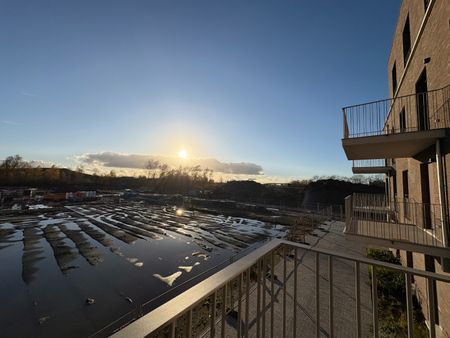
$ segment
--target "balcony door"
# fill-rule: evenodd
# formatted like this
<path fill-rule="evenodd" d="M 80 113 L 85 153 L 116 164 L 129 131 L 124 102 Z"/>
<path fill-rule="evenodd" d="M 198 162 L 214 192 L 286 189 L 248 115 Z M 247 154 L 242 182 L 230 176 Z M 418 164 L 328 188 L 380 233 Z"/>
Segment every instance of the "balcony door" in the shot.
<path fill-rule="evenodd" d="M 426 69 L 424 69 L 415 85 L 416 93 L 416 106 L 417 112 L 418 130 L 420 131 L 429 129 L 429 118 L 428 113 L 429 115 L 428 102 L 428 93 L 427 78 Z"/>

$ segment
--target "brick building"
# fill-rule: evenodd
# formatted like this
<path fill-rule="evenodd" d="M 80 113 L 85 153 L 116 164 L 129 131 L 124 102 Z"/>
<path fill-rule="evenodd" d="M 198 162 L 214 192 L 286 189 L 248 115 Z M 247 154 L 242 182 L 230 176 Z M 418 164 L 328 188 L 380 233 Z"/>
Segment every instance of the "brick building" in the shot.
<path fill-rule="evenodd" d="M 450 272 L 449 224 L 450 130 L 450 2 L 446 0 L 403 0 L 401 6 L 387 67 L 390 95 L 389 99 L 344 108 L 344 129 L 343 148 L 349 160 L 353 160 L 353 172 L 365 174 L 386 174 L 386 194 L 381 196 L 355 194 L 346 199 L 347 220 L 346 233 L 365 237 L 375 245 L 393 249 L 400 255 L 404 264 L 418 269 L 443 273 Z M 438 282 L 431 285 L 424 279 L 417 279 L 415 283 L 415 290 L 430 329 L 435 329 L 438 336 L 450 337 L 450 288 Z"/>

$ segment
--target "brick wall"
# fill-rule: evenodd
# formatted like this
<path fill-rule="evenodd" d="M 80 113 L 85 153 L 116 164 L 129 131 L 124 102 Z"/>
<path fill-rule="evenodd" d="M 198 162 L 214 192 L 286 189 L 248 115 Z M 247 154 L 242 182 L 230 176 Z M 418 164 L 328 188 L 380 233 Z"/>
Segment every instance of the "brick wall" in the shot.
<path fill-rule="evenodd" d="M 393 92 L 392 77 L 391 73 L 395 61 L 398 87 L 397 96 L 414 94 L 416 90 L 416 83 L 424 69 L 426 69 L 428 90 L 440 89 L 450 84 L 450 0 L 438 0 L 430 1 L 429 13 L 422 33 L 418 41 L 416 49 L 410 57 L 408 67 L 405 72 L 405 63 L 403 59 L 403 48 L 402 35 L 406 19 L 409 15 L 411 43 L 411 49 L 418 35 L 421 24 L 425 17 L 425 8 L 423 0 L 403 0 L 401 7 L 387 68 L 389 85 L 391 96 Z M 410 200 L 420 203 L 422 202 L 422 190 L 420 170 L 421 161 L 411 158 L 395 159 L 395 166 L 397 177 L 397 193 L 399 197 L 403 197 L 402 171 L 408 170 L 409 196 Z M 450 337 L 450 286 L 438 283 L 437 288 L 440 325 L 443 337 Z M 429 182 L 431 203 L 439 205 L 439 197 L 435 157 L 431 151 L 428 162 Z M 444 156 L 444 165 L 446 193 L 447 201 L 450 201 L 447 181 L 450 173 L 450 146 L 450 138 L 442 141 L 442 152 Z M 418 277 L 416 281 L 417 295 L 422 304 L 424 314 L 428 319 L 427 288 L 426 282 Z M 423 270 L 425 269 L 424 255 L 415 253 L 413 257 L 414 267 Z M 394 112 L 388 119 L 396 119 L 397 126 L 399 122 L 398 112 Z M 437 259 L 435 266 L 436 272 L 443 273 L 440 265 Z M 393 197 L 393 178 L 390 178 L 390 193 Z M 406 253 L 402 252 L 402 260 L 406 266 Z M 423 62 L 429 57 L 429 63 Z"/>

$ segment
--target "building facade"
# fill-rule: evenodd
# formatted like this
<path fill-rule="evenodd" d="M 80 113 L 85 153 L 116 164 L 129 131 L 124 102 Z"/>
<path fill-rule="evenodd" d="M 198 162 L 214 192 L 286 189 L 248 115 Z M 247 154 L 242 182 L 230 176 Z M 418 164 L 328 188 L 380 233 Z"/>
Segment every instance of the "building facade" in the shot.
<path fill-rule="evenodd" d="M 382 196 L 351 195 L 346 202 L 347 222 L 346 233 L 368 237 L 375 245 L 396 249 L 405 265 L 423 270 L 444 273 L 450 272 L 449 224 L 450 130 L 450 0 L 403 0 L 401 6 L 387 67 L 390 95 L 389 99 L 343 108 L 344 130 L 343 147 L 349 160 L 353 160 L 353 173 L 386 174 L 386 194 Z M 419 279 L 415 281 L 415 291 L 420 302 L 429 327 L 433 321 L 438 336 L 450 337 L 450 287 L 439 283 L 430 286 L 425 280 Z M 435 292 L 437 304 L 430 304 L 430 292 Z M 430 306 L 435 307 L 435 311 L 430 311 Z"/>

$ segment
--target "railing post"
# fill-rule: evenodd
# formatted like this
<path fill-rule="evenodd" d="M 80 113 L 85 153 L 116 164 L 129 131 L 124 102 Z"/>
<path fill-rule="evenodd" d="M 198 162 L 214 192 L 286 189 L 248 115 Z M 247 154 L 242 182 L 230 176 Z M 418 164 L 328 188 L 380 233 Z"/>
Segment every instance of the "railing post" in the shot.
<path fill-rule="evenodd" d="M 355 264 L 355 289 L 356 309 L 356 318 L 357 338 L 361 337 L 361 314 L 360 293 L 360 265 L 358 261 L 356 261 Z"/>
<path fill-rule="evenodd" d="M 211 312 L 210 331 L 210 336 L 211 338 L 215 337 L 216 317 L 216 313 L 217 295 L 215 291 L 211 297 Z"/>
<path fill-rule="evenodd" d="M 353 197 L 354 196 L 350 195 L 345 198 L 345 227 L 344 232 L 346 232 L 353 233 L 354 231 L 352 224 L 352 219 L 353 219 L 352 215 L 353 211 Z"/>
<path fill-rule="evenodd" d="M 297 282 L 298 266 L 297 260 L 298 256 L 298 249 L 294 247 L 294 298 L 294 313 L 293 332 L 293 337 L 297 337 L 297 325 L 296 327 L 297 321 L 297 286 L 298 280 Z"/>
<path fill-rule="evenodd" d="M 316 305 L 315 303 L 316 313 L 316 338 L 320 338 L 320 286 L 320 276 L 319 271 L 320 267 L 319 262 L 319 252 L 316 252 L 315 255 L 315 299 Z"/>
<path fill-rule="evenodd" d="M 190 309 L 187 314 L 186 329 L 185 337 L 187 338 L 191 338 L 192 336 L 192 309 Z"/>
<path fill-rule="evenodd" d="M 271 306 L 270 313 L 271 322 L 270 333 L 270 337 L 273 338 L 274 336 L 274 315 L 275 297 L 274 280 L 275 270 L 274 253 L 276 249 L 275 249 L 271 251 L 271 274 L 270 272 L 271 280 L 270 279 L 271 287 L 271 299 L 270 308 Z"/>
<path fill-rule="evenodd" d="M 226 318 L 227 315 L 226 310 L 227 291 L 227 285 L 229 284 L 225 284 L 223 288 L 222 295 L 222 313 L 221 332 L 221 337 L 225 337 Z"/>
<path fill-rule="evenodd" d="M 435 314 L 436 309 L 435 288 L 435 283 L 433 279 L 428 277 L 427 281 L 428 287 L 428 294 L 429 316 L 429 323 L 430 329 L 429 327 L 430 338 L 435 338 L 436 336 L 436 312 Z"/>
<path fill-rule="evenodd" d="M 245 338 L 248 338 L 249 326 L 249 309 L 250 303 L 249 305 L 250 293 L 250 276 L 251 268 L 249 268 L 246 273 L 246 279 L 245 283 L 246 285 L 246 294 L 245 299 L 246 297 L 245 310 Z"/>
<path fill-rule="evenodd" d="M 374 338 L 378 338 L 379 336 L 378 314 L 378 290 L 377 286 L 378 286 L 376 270 L 376 266 L 372 265 L 371 267 L 372 277 L 372 304 L 373 320 L 373 324 Z"/>
<path fill-rule="evenodd" d="M 238 283 L 238 302 L 237 329 L 237 337 L 240 338 L 242 337 L 242 291 L 243 277 L 243 273 L 240 273 Z"/>
<path fill-rule="evenodd" d="M 283 338 L 286 338 L 286 323 L 287 309 L 286 305 L 287 293 L 286 287 L 287 287 L 287 272 L 286 251 L 286 245 L 283 245 L 283 251 L 282 249 L 283 257 L 283 315 L 282 328 L 282 332 Z"/>
<path fill-rule="evenodd" d="M 334 337 L 334 306 L 333 285 L 333 256 L 329 255 L 328 258 L 328 268 L 329 290 L 329 337 L 332 338 Z"/>
<path fill-rule="evenodd" d="M 256 322 L 257 328 L 256 326 L 257 333 L 257 337 L 260 337 L 260 327 L 261 307 L 261 285 L 262 271 L 262 267 L 261 260 L 259 260 L 257 264 L 257 305 L 256 318 Z"/>
<path fill-rule="evenodd" d="M 409 273 L 405 273 L 406 293 L 407 316 L 408 332 L 408 338 L 413 338 L 414 335 L 413 314 L 412 291 L 411 290 L 412 281 L 411 276 Z"/>
<path fill-rule="evenodd" d="M 342 109 L 343 113 L 343 137 L 344 139 L 348 138 L 349 134 L 348 125 L 346 115 L 345 109 Z"/>
<path fill-rule="evenodd" d="M 436 142 L 436 161 L 437 165 L 436 165 L 438 181 L 439 189 L 439 197 L 441 212 L 442 239 L 442 243 L 444 247 L 449 247 L 448 234 L 447 209 L 446 205 L 444 176 L 443 171 L 441 150 L 439 138 Z"/>

